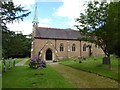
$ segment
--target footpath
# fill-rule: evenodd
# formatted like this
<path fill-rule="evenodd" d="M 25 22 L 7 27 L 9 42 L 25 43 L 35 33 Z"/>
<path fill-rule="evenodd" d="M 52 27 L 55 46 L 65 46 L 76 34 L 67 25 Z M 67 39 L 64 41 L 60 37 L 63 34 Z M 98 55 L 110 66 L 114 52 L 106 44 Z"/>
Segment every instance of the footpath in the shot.
<path fill-rule="evenodd" d="M 24 59 L 26 60 L 23 60 L 15 64 L 15 66 L 26 66 L 24 65 L 28 60 L 29 59 Z"/>
<path fill-rule="evenodd" d="M 118 82 L 114 80 L 100 76 L 96 75 L 97 74 L 90 73 L 80 70 L 75 69 L 61 64 L 57 64 L 58 63 L 54 64 L 48 64 L 52 67 L 65 78 L 71 82 L 72 84 L 76 85 L 77 88 L 118 88 Z"/>

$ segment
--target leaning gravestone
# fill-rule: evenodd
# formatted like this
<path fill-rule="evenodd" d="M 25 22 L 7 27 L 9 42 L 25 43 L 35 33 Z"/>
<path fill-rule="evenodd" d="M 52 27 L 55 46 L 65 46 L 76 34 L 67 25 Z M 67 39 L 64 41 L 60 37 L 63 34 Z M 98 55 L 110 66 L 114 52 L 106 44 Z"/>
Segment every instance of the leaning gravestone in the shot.
<path fill-rule="evenodd" d="M 12 58 L 9 58 L 9 69 L 13 68 L 12 67 Z"/>
<path fill-rule="evenodd" d="M 6 61 L 3 57 L 2 61 L 3 59 L 3 71 L 6 72 Z"/>

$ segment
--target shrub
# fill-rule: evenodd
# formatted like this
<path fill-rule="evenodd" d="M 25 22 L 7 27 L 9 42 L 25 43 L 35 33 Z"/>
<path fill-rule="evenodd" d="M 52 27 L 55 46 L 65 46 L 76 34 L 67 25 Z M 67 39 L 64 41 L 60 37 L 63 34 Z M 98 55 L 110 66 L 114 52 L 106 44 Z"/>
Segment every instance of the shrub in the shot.
<path fill-rule="evenodd" d="M 30 63 L 29 64 L 30 68 L 36 68 L 34 69 L 46 67 L 46 63 L 45 60 L 41 60 L 38 56 L 30 59 Z"/>

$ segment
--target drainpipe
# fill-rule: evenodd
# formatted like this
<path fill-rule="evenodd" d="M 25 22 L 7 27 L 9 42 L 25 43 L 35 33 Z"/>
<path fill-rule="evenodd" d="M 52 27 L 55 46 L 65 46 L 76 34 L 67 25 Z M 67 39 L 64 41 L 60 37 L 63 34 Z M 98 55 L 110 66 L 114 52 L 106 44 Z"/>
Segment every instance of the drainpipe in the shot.
<path fill-rule="evenodd" d="M 67 41 L 67 58 L 69 58 L 69 41 Z"/>
<path fill-rule="evenodd" d="M 81 39 L 80 41 L 80 57 L 82 57 L 82 50 L 81 43 Z"/>
<path fill-rule="evenodd" d="M 56 48 L 56 38 L 55 40 L 55 50 Z"/>

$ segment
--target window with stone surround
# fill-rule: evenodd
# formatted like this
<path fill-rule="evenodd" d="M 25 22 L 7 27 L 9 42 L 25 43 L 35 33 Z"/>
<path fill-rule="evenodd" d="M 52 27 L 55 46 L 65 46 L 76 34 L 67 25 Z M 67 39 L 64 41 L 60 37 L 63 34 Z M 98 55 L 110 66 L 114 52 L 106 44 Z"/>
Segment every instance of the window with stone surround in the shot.
<path fill-rule="evenodd" d="M 74 43 L 72 46 L 72 51 L 76 51 L 76 45 Z"/>
<path fill-rule="evenodd" d="M 62 42 L 60 45 L 60 52 L 64 51 L 64 46 Z"/>
<path fill-rule="evenodd" d="M 83 51 L 86 51 L 86 44 L 84 44 L 83 47 Z"/>

